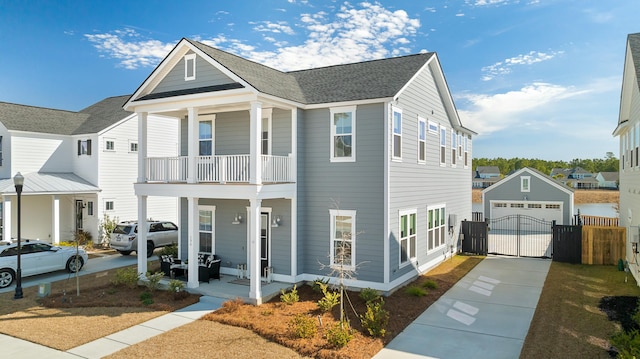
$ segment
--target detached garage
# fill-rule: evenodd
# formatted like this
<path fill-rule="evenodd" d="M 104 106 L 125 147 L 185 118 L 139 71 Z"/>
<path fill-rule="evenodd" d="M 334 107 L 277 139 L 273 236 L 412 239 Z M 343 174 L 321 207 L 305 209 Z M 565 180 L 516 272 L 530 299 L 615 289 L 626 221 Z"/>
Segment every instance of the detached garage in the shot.
<path fill-rule="evenodd" d="M 483 217 L 491 219 L 495 219 L 512 215 L 525 215 L 549 222 L 555 220 L 557 224 L 570 224 L 574 209 L 573 199 L 573 189 L 534 169 L 525 167 L 517 171 L 491 186 L 483 190 L 482 194 L 483 202 Z"/>

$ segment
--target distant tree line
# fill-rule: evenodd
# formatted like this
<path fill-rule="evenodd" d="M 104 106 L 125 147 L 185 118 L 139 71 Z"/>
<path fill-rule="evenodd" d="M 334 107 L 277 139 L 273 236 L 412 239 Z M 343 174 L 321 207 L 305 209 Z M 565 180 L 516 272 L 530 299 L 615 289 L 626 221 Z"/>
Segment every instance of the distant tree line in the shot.
<path fill-rule="evenodd" d="M 514 158 L 508 159 L 499 157 L 494 159 L 482 158 L 474 158 L 472 163 L 474 172 L 478 166 L 498 166 L 502 175 L 506 175 L 516 170 L 526 167 L 533 168 L 545 174 L 550 175 L 552 168 L 571 168 L 580 167 L 592 173 L 605 172 L 617 172 L 619 169 L 619 160 L 615 157 L 613 152 L 607 152 L 604 158 L 588 159 L 574 159 L 569 162 L 563 161 L 550 161 L 538 159 Z"/>

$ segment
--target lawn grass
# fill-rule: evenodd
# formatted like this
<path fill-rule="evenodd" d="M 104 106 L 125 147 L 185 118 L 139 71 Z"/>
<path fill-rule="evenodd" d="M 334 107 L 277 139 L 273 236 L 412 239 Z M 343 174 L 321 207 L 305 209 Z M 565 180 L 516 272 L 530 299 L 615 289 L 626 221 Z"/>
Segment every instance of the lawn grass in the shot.
<path fill-rule="evenodd" d="M 608 320 L 606 315 L 597 307 L 602 297 L 623 295 L 640 296 L 640 290 L 632 276 L 617 270 L 616 266 L 581 265 L 552 262 L 541 296 L 522 350 L 520 358 L 610 358 L 607 352 L 610 337 L 620 326 L 616 323 Z"/>

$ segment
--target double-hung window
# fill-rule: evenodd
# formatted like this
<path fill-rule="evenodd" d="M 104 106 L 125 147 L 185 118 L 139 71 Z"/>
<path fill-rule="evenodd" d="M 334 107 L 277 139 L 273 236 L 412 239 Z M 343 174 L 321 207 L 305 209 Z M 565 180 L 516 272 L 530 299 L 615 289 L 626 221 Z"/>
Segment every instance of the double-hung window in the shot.
<path fill-rule="evenodd" d="M 456 134 L 452 129 L 451 134 L 451 163 L 453 167 L 455 167 L 457 158 L 456 149 L 457 151 L 457 136 Z"/>
<path fill-rule="evenodd" d="M 434 206 L 429 206 L 427 209 L 428 232 L 427 239 L 427 252 L 428 252 L 445 244 L 445 205 L 436 205 Z"/>
<path fill-rule="evenodd" d="M 522 176 L 520 177 L 521 181 L 521 192 L 530 192 L 530 176 Z"/>
<path fill-rule="evenodd" d="M 418 116 L 418 162 L 423 164 L 426 160 L 426 138 L 427 128 L 426 124 L 427 124 L 426 120 Z"/>
<path fill-rule="evenodd" d="M 104 151 L 115 151 L 115 140 L 113 139 L 105 139 L 104 142 Z"/>
<path fill-rule="evenodd" d="M 331 122 L 331 149 L 330 160 L 333 162 L 355 162 L 355 133 L 356 111 L 356 107 L 342 107 L 338 108 L 330 108 Z"/>
<path fill-rule="evenodd" d="M 184 76 L 185 81 L 195 80 L 196 78 L 196 55 L 194 54 L 189 54 L 184 56 L 185 73 Z"/>
<path fill-rule="evenodd" d="M 393 144 L 392 155 L 393 159 L 397 159 L 398 160 L 402 158 L 402 110 L 395 108 L 392 109 L 393 133 Z"/>
<path fill-rule="evenodd" d="M 214 228 L 215 220 L 215 206 L 199 206 L 199 252 L 215 254 L 215 232 Z"/>
<path fill-rule="evenodd" d="M 211 115 L 204 116 L 200 116 L 199 127 L 199 156 L 211 156 L 213 153 L 213 120 L 215 117 Z"/>
<path fill-rule="evenodd" d="M 338 267 L 355 269 L 356 222 L 356 210 L 331 210 L 330 212 L 330 262 L 332 267 Z"/>
<path fill-rule="evenodd" d="M 440 165 L 443 166 L 446 164 L 446 127 L 440 127 Z"/>
<path fill-rule="evenodd" d="M 413 210 L 401 211 L 399 220 L 400 224 L 399 232 L 400 236 L 400 266 L 407 264 L 411 261 L 415 261 L 416 257 L 417 217 L 417 212 L 414 208 Z"/>
<path fill-rule="evenodd" d="M 468 141 L 469 139 L 467 135 L 465 135 L 463 136 L 464 142 L 464 167 L 467 168 L 468 166 Z"/>

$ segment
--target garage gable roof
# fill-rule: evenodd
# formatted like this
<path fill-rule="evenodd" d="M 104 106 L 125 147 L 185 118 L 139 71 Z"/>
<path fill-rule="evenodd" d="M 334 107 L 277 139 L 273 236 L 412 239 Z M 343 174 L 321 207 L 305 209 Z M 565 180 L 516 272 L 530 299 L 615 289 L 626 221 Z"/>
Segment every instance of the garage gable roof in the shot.
<path fill-rule="evenodd" d="M 536 177 L 545 182 L 569 194 L 573 194 L 574 190 L 549 176 L 535 169 L 527 167 L 525 167 L 516 171 L 495 184 L 483 190 L 483 195 L 488 192 L 495 189 L 501 185 L 519 177 L 524 174 L 529 174 Z"/>

